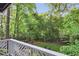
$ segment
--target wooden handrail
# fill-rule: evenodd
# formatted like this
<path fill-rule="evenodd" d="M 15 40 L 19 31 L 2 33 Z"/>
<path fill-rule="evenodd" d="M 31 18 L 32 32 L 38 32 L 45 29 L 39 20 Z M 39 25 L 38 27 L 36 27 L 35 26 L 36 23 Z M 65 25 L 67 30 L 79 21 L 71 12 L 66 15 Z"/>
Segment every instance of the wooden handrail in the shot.
<path fill-rule="evenodd" d="M 49 56 L 67 56 L 67 55 L 57 52 L 53 51 L 43 48 L 37 46 L 27 43 L 22 42 L 14 39 L 8 39 L 9 42 L 11 42 L 11 41 L 16 43 L 21 44 L 30 48 L 32 48 L 39 51 L 47 53 Z"/>

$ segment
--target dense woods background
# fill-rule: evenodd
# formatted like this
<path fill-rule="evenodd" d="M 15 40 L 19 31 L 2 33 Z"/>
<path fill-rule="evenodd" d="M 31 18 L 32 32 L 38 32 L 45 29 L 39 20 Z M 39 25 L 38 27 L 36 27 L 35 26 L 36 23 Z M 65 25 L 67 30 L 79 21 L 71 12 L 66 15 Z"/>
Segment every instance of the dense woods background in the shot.
<path fill-rule="evenodd" d="M 34 41 L 36 42 L 40 41 L 38 42 L 47 42 L 52 44 L 55 43 L 55 45 L 51 45 L 50 44 L 46 44 L 45 49 L 47 45 L 49 46 L 47 48 L 53 47 L 54 50 L 54 47 L 55 46 L 56 49 L 55 49 L 55 50 L 59 51 L 57 49 L 61 49 L 60 50 L 59 52 L 65 53 L 71 55 L 79 55 L 78 51 L 79 47 L 78 49 L 79 43 L 78 45 L 79 35 L 79 8 L 76 6 L 79 5 L 79 4 L 72 4 L 54 3 L 46 4 L 49 8 L 48 12 L 43 13 L 39 14 L 37 11 L 37 9 L 36 4 L 27 3 L 23 4 L 19 3 L 20 4 L 11 4 L 11 6 L 9 6 L 5 12 L 6 13 L 1 14 L 3 13 L 0 13 L 0 37 L 1 39 L 8 38 L 12 38 L 26 42 L 33 43 Z M 66 45 L 68 46 L 63 46 L 61 47 L 62 48 L 58 47 L 60 45 Z M 41 44 L 42 47 L 44 45 L 40 43 L 37 45 Z M 57 43 L 59 45 L 57 46 Z"/>

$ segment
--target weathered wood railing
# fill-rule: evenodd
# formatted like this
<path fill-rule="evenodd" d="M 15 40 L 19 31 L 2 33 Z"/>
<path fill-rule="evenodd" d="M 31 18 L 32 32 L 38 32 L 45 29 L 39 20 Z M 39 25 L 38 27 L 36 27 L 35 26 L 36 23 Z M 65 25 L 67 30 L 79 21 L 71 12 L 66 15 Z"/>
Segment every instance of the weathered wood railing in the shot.
<path fill-rule="evenodd" d="M 7 55 L 8 50 L 7 49 L 7 40 L 0 40 L 0 55 Z"/>
<path fill-rule="evenodd" d="M 0 52 L 1 54 L 11 56 L 66 56 L 66 55 L 53 51 L 46 49 L 33 45 L 26 43 L 16 40 L 12 39 L 4 39 L 6 40 L 1 40 L 0 43 L 0 50 L 1 48 Z"/>

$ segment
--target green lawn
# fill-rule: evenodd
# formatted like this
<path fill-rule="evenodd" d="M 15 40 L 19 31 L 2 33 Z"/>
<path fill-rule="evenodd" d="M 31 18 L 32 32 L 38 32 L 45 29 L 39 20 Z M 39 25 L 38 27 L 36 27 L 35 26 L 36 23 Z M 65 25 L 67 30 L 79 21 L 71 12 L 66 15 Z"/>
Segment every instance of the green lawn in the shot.
<path fill-rule="evenodd" d="M 55 51 L 60 52 L 60 47 L 63 46 L 55 43 L 53 43 L 41 42 L 37 42 L 36 45 L 41 47 L 49 49 Z"/>

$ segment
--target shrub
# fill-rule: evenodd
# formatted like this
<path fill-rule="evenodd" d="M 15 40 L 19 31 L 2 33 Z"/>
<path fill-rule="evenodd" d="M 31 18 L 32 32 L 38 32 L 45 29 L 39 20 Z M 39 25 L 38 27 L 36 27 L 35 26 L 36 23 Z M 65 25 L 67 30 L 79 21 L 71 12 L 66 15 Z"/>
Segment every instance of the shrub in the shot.
<path fill-rule="evenodd" d="M 79 56 L 79 41 L 77 40 L 75 40 L 75 44 L 73 45 L 63 46 L 60 48 L 60 52 L 61 52 L 68 55 L 75 56 Z"/>

